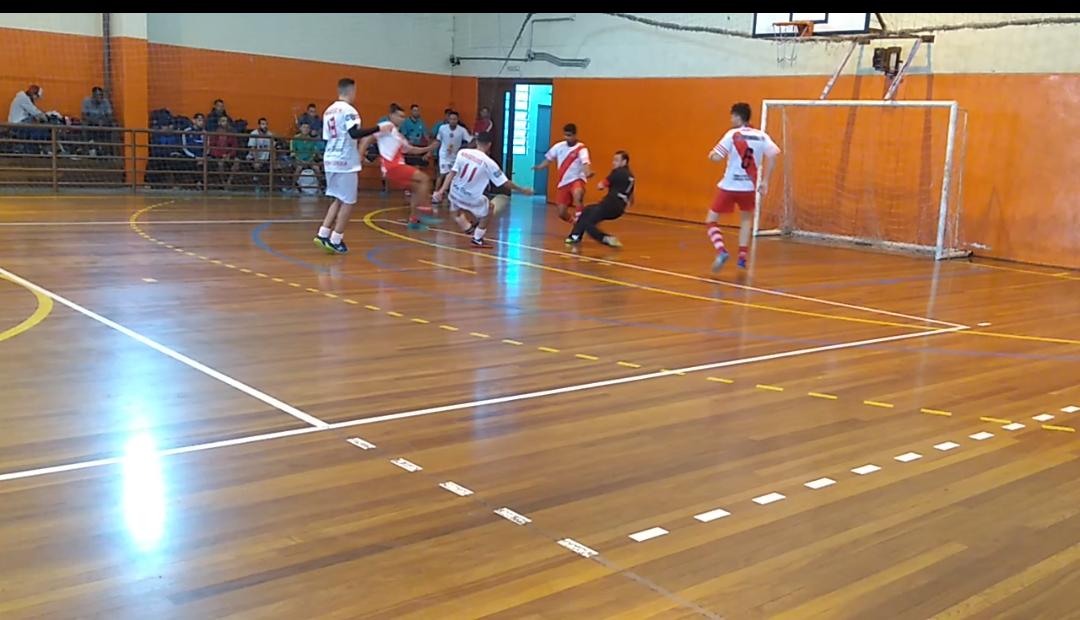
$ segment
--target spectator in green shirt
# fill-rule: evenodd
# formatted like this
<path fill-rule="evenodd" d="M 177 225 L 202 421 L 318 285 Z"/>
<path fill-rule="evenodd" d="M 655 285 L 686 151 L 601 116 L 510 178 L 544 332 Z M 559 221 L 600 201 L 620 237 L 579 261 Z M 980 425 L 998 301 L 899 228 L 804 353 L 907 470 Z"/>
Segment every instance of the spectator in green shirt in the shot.
<path fill-rule="evenodd" d="M 399 128 L 400 133 L 407 139 L 409 143 L 415 146 L 422 146 L 426 145 L 427 131 L 426 125 L 421 116 L 420 106 L 416 104 L 412 104 L 411 109 L 411 115 L 402 122 Z"/>
<path fill-rule="evenodd" d="M 294 162 L 296 180 L 304 169 L 312 168 L 317 176 L 322 177 L 321 167 L 317 160 L 320 148 L 320 141 L 312 138 L 312 130 L 308 123 L 304 122 L 300 124 L 299 132 L 290 140 L 290 152 Z"/>

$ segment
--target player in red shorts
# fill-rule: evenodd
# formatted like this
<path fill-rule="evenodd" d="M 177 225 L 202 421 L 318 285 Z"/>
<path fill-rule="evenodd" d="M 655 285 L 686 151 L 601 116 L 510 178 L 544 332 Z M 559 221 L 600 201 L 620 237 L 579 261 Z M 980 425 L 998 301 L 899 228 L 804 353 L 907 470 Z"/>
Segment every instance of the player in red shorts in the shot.
<path fill-rule="evenodd" d="M 422 227 L 419 207 L 423 204 L 430 204 L 432 187 L 431 178 L 425 173 L 405 163 L 405 154 L 425 154 L 431 152 L 439 143 L 432 143 L 425 147 L 417 147 L 410 144 L 398 130 L 406 115 L 402 107 L 395 103 L 390 108 L 389 120 L 379 123 L 380 132 L 374 136 L 378 146 L 383 174 L 389 186 L 396 189 L 411 189 L 409 228 L 418 229 Z M 432 218 L 424 216 L 424 220 L 429 223 L 437 222 Z"/>
<path fill-rule="evenodd" d="M 577 129 L 575 124 L 571 123 L 564 126 L 564 140 L 553 145 L 545 155 L 545 161 L 534 166 L 534 170 L 539 170 L 547 166 L 549 162 L 556 162 L 559 175 L 555 200 L 560 218 L 567 222 L 576 221 L 584 207 L 585 181 L 592 176 L 591 163 L 588 149 L 577 138 Z M 574 206 L 574 214 L 570 212 L 570 206 Z"/>
<path fill-rule="evenodd" d="M 726 168 L 706 220 L 708 236 L 718 253 L 711 268 L 714 272 L 719 270 L 729 258 L 718 223 L 720 214 L 732 212 L 737 205 L 740 210 L 740 227 L 738 264 L 742 269 L 747 267 L 748 249 L 755 206 L 756 193 L 765 194 L 769 177 L 780 149 L 766 133 L 750 126 L 751 109 L 748 103 L 735 103 L 731 109 L 732 129 L 728 131 L 710 153 L 709 158 L 717 163 L 726 160 Z M 758 185 L 758 170 L 764 160 L 765 168 Z"/>

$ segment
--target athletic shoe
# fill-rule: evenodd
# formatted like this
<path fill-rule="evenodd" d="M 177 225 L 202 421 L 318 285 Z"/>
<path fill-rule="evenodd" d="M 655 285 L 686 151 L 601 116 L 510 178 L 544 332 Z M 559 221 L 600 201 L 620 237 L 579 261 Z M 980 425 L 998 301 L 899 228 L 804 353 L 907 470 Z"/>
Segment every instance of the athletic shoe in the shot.
<path fill-rule="evenodd" d="M 336 244 L 330 244 L 329 247 L 331 252 L 337 254 L 344 254 L 348 253 L 348 248 L 343 240 Z"/>
<path fill-rule="evenodd" d="M 712 271 L 716 272 L 720 270 L 728 260 L 730 258 L 730 254 L 726 250 L 722 250 L 717 256 L 712 265 Z"/>
<path fill-rule="evenodd" d="M 489 249 L 493 247 L 486 243 L 485 239 L 479 239 L 471 238 L 470 243 L 475 247 Z"/>
<path fill-rule="evenodd" d="M 746 269 L 747 267 L 747 259 L 743 257 L 739 257 L 737 261 L 737 266 L 742 269 Z"/>
<path fill-rule="evenodd" d="M 314 237 L 313 242 L 316 246 L 328 252 L 333 252 L 332 247 L 330 241 L 328 237 L 322 237 L 318 235 Z"/>
<path fill-rule="evenodd" d="M 578 237 L 572 235 L 567 237 L 564 241 L 565 244 L 570 245 L 576 245 L 580 244 L 582 239 Z"/>
<path fill-rule="evenodd" d="M 407 228 L 411 230 L 426 230 L 428 227 L 419 220 L 410 220 L 408 223 Z"/>
<path fill-rule="evenodd" d="M 613 248 L 621 248 L 622 246 L 621 242 L 617 238 L 613 236 L 605 236 L 603 240 L 603 244 Z"/>

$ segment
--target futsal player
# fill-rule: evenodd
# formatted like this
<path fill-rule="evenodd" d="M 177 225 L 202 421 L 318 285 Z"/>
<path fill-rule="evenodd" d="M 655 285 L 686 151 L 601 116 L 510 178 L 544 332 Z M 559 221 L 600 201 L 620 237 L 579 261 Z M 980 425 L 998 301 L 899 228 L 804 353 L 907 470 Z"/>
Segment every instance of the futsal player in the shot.
<path fill-rule="evenodd" d="M 489 131 L 476 135 L 476 148 L 459 149 L 455 160 L 434 197 L 438 201 L 449 191 L 450 210 L 452 216 L 464 232 L 472 234 L 471 244 L 478 247 L 487 247 L 484 237 L 500 205 L 504 205 L 507 197 L 500 195 L 489 198 L 485 193 L 490 183 L 497 188 L 503 187 L 528 195 L 533 195 L 532 189 L 520 187 L 508 179 L 495 161 L 488 156 L 494 137 Z"/>
<path fill-rule="evenodd" d="M 635 180 L 629 167 L 630 157 L 626 151 L 619 150 L 615 154 L 613 160 L 613 168 L 605 180 L 599 184 L 599 190 L 607 189 L 607 195 L 598 203 L 584 208 L 570 235 L 566 238 L 565 243 L 571 245 L 580 244 L 584 232 L 601 244 L 617 248 L 622 246 L 617 238 L 603 232 L 597 226 L 600 221 L 617 219 L 623 215 L 627 207 L 632 203 Z"/>
<path fill-rule="evenodd" d="M 381 131 L 378 126 L 365 129 L 360 127 L 361 122 L 359 114 L 353 106 L 356 94 L 355 80 L 343 77 L 337 82 L 338 99 L 326 109 L 323 115 L 322 132 L 326 144 L 323 157 L 326 180 L 326 195 L 333 199 L 314 240 L 315 245 L 331 253 L 343 254 L 349 251 L 343 240 L 343 235 L 353 209 L 357 200 L 358 176 L 361 169 L 360 156 L 357 140 Z"/>
<path fill-rule="evenodd" d="M 472 142 L 474 138 L 467 128 L 459 124 L 459 113 L 452 110 L 447 116 L 447 122 L 439 126 L 435 139 L 437 145 L 438 153 L 439 179 L 436 186 L 441 187 L 445 178 L 449 173 L 456 159 L 456 155 L 461 147 Z"/>
<path fill-rule="evenodd" d="M 707 234 L 717 253 L 711 269 L 715 272 L 722 268 L 730 256 L 724 244 L 722 233 L 717 223 L 721 214 L 731 213 L 737 205 L 740 210 L 740 227 L 738 257 L 738 266 L 746 269 L 756 193 L 765 194 L 776 156 L 780 154 L 780 149 L 766 133 L 750 126 L 751 110 L 749 104 L 740 102 L 731 107 L 731 119 L 732 127 L 712 150 L 708 157 L 715 162 L 726 161 L 726 169 L 706 218 Z M 765 168 L 758 185 L 759 168 L 764 161 Z"/>
<path fill-rule="evenodd" d="M 427 174 L 405 163 L 405 154 L 425 154 L 430 152 L 437 146 L 434 142 L 424 147 L 410 145 L 398 129 L 405 118 L 405 110 L 396 103 L 391 105 L 389 120 L 379 123 L 379 131 L 374 137 L 378 145 L 383 174 L 389 185 L 396 189 L 410 189 L 410 215 L 408 227 L 412 229 L 420 229 L 422 225 L 421 217 L 427 224 L 438 221 L 427 216 L 421 216 L 420 205 L 430 202 L 432 192 L 431 179 Z"/>
<path fill-rule="evenodd" d="M 558 177 L 556 196 L 556 202 L 559 217 L 568 222 L 575 220 L 583 209 L 583 202 L 585 191 L 585 181 L 592 176 L 589 152 L 585 145 L 578 140 L 576 124 L 571 123 L 564 126 L 564 140 L 553 145 L 545 155 L 545 161 L 534 166 L 534 170 L 541 170 L 551 162 L 555 162 L 558 169 Z M 569 211 L 572 206 L 574 211 Z"/>

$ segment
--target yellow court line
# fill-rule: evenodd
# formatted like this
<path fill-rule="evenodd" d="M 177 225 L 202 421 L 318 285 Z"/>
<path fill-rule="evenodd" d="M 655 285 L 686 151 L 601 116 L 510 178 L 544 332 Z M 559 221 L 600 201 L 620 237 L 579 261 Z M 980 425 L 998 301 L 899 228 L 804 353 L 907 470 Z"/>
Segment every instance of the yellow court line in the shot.
<path fill-rule="evenodd" d="M 1033 270 L 999 266 L 976 262 L 972 264 L 974 267 L 1021 273 L 1068 280 L 1080 281 L 1080 276 L 1074 275 L 1069 272 L 1058 272 L 1052 273 Z"/>
<path fill-rule="evenodd" d="M 837 400 L 839 397 L 836 395 L 827 393 L 815 392 L 808 392 L 807 394 L 808 396 L 818 398 L 830 400 Z"/>
<path fill-rule="evenodd" d="M 508 258 L 435 243 L 393 232 L 374 223 L 375 217 L 398 208 L 391 207 L 375 211 L 364 216 L 363 220 L 368 227 L 380 233 L 400 239 L 428 246 L 487 258 L 504 262 L 522 265 L 590 280 L 656 293 L 691 299 L 816 318 L 928 331 L 940 329 L 941 327 L 910 324 L 835 315 L 793 309 L 770 305 L 719 299 L 628 282 L 521 260 Z M 972 330 L 958 330 L 951 333 L 1060 344 L 1080 345 L 1080 340 Z M 565 254 L 557 254 L 569 259 Z"/>
<path fill-rule="evenodd" d="M 421 259 L 417 259 L 418 262 L 424 264 L 470 274 L 475 275 L 476 273 L 474 270 L 438 263 L 433 262 Z"/>
<path fill-rule="evenodd" d="M 721 299 L 633 283 L 596 275 L 564 269 L 517 259 L 513 259 L 432 242 L 404 235 L 379 226 L 374 221 L 375 217 L 397 208 L 387 208 L 374 211 L 364 216 L 363 221 L 370 228 L 385 235 L 411 242 L 432 247 L 509 263 L 522 265 L 561 274 L 634 289 L 677 297 L 709 302 L 816 318 L 929 331 L 940 330 L 940 326 L 929 326 L 833 315 L 769 305 Z"/>
<path fill-rule="evenodd" d="M 16 325 L 1 332 L 0 333 L 0 342 L 7 340 L 25 332 L 39 324 L 50 314 L 53 308 L 53 302 L 51 298 L 33 289 L 27 289 L 34 295 L 37 301 L 37 307 L 31 315 Z M 0 278 L 22 287 L 22 285 L 12 281 L 1 275 Z"/>

